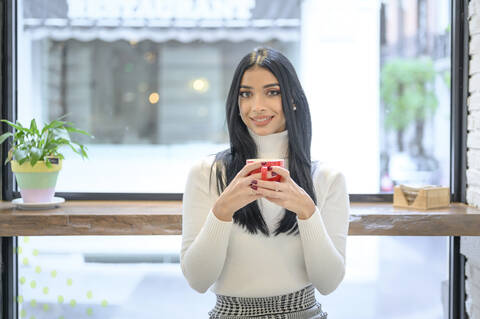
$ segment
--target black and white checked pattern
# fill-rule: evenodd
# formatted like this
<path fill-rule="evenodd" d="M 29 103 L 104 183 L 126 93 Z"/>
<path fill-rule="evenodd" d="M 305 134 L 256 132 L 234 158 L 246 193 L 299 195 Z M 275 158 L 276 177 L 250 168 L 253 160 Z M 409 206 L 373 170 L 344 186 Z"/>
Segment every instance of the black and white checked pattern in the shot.
<path fill-rule="evenodd" d="M 263 319 L 327 319 L 327 313 L 322 311 L 321 304 L 317 302 L 315 298 L 314 287 L 310 285 L 305 288 L 296 292 L 284 295 L 269 297 L 256 298 L 246 297 L 236 297 L 217 295 L 217 301 L 214 309 L 209 312 L 210 319 L 246 319 L 250 318 Z"/>

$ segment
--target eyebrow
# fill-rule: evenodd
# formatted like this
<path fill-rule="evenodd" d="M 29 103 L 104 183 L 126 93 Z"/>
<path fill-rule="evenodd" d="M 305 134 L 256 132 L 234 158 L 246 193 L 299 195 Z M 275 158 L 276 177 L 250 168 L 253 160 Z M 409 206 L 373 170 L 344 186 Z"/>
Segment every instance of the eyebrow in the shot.
<path fill-rule="evenodd" d="M 270 87 L 281 86 L 277 83 L 272 83 L 270 84 L 264 85 L 263 88 L 268 88 Z M 240 88 L 251 89 L 252 89 L 252 87 L 244 85 L 240 85 Z"/>

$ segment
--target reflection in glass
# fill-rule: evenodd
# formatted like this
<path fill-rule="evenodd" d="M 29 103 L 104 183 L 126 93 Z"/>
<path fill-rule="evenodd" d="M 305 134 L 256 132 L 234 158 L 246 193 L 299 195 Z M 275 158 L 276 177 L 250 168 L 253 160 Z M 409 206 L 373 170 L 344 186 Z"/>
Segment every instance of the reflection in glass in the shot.
<path fill-rule="evenodd" d="M 449 2 L 420 0 L 404 1 L 351 1 L 348 6 L 342 2 L 303 1 L 283 0 L 272 3 L 266 0 L 238 2 L 209 0 L 168 2 L 129 1 L 104 2 L 53 0 L 40 7 L 36 1 L 24 0 L 19 21 L 19 91 L 32 93 L 19 95 L 19 119 L 27 121 L 34 116 L 41 122 L 68 113 L 68 119 L 97 136 L 90 146 L 91 160 L 84 161 L 68 156 L 57 186 L 58 191 L 87 192 L 109 192 L 182 193 L 188 169 L 198 158 L 212 154 L 228 147 L 228 137 L 225 124 L 224 105 L 234 67 L 243 54 L 258 46 L 269 46 L 284 52 L 293 62 L 298 70 L 312 111 L 313 129 L 312 157 L 331 163 L 346 174 L 350 193 L 391 192 L 395 184 L 449 184 L 449 83 L 450 53 Z"/>
<path fill-rule="evenodd" d="M 321 1 L 312 0 L 186 1 L 152 1 L 18 0 L 18 119 L 27 122 L 34 116 L 41 123 L 65 114 L 79 127 L 93 133 L 96 138 L 89 145 L 89 161 L 82 161 L 68 154 L 58 181 L 58 192 L 182 193 L 189 167 L 200 158 L 229 147 L 225 123 L 224 104 L 235 65 L 245 53 L 258 46 L 270 46 L 283 52 L 294 62 L 312 110 L 313 130 L 312 156 L 316 159 L 329 162 L 345 173 L 350 193 L 391 192 L 394 184 L 421 183 L 449 185 L 450 87 L 450 1 L 413 0 Z M 126 237 L 24 237 L 19 239 L 18 304 L 21 318 L 146 318 L 187 318 L 194 314 L 205 314 L 214 304 L 214 294 L 200 295 L 189 288 L 182 276 L 178 262 L 179 238 L 175 236 Z M 347 253 L 347 273 L 344 282 L 332 295 L 318 297 L 333 318 L 351 318 L 353 308 L 357 318 L 405 318 L 440 319 L 445 315 L 447 274 L 447 239 L 439 237 L 349 237 Z M 345 300 L 351 301 L 351 306 L 345 308 Z"/>
<path fill-rule="evenodd" d="M 450 38 L 449 5 L 448 1 L 391 1 L 382 3 L 381 10 L 383 25 L 381 36 L 381 98 L 382 104 L 381 125 L 381 191 L 390 192 L 394 184 L 427 184 L 449 186 L 449 179 L 450 93 Z"/>
<path fill-rule="evenodd" d="M 61 318 L 124 319 L 138 317 L 145 319 L 168 318 L 191 318 L 194 313 L 201 319 L 215 305 L 215 296 L 211 291 L 201 295 L 189 287 L 181 272 L 179 262 L 180 236 L 104 236 L 96 237 L 92 236 L 72 237 L 19 237 L 18 302 L 20 317 L 44 319 Z M 361 237 L 353 236 L 348 239 L 346 277 L 338 289 L 328 296 L 322 296 L 317 293 L 317 297 L 331 317 L 343 319 L 350 319 L 354 310 L 355 318 L 370 319 L 383 318 L 438 319 L 445 318 L 448 296 L 448 237 Z"/>

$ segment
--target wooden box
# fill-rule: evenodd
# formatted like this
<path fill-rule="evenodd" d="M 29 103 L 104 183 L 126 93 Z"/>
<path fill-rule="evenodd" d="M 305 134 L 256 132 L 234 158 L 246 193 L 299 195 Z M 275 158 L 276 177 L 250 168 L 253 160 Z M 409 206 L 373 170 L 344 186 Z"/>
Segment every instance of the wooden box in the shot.
<path fill-rule="evenodd" d="M 401 186 L 395 186 L 394 190 L 393 201 L 393 207 L 410 208 L 424 210 L 435 208 L 448 207 L 450 204 L 450 189 L 447 187 L 427 187 L 418 189 L 418 194 L 413 201 L 414 202 L 409 203 L 405 194 Z"/>

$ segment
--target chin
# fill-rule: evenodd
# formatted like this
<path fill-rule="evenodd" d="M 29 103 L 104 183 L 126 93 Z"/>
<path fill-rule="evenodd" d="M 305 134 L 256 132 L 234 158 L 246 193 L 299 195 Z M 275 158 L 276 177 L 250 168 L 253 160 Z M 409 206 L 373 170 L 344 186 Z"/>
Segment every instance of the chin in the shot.
<path fill-rule="evenodd" d="M 256 135 L 260 136 L 264 136 L 273 134 L 278 133 L 285 130 L 286 129 L 280 130 L 276 130 L 269 128 L 262 128 L 252 127 L 254 128 L 250 128 Z"/>
<path fill-rule="evenodd" d="M 268 135 L 273 134 L 273 132 L 261 131 L 254 131 L 255 134 L 259 136 L 264 136 Z"/>

